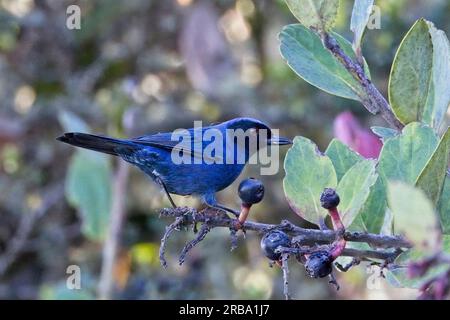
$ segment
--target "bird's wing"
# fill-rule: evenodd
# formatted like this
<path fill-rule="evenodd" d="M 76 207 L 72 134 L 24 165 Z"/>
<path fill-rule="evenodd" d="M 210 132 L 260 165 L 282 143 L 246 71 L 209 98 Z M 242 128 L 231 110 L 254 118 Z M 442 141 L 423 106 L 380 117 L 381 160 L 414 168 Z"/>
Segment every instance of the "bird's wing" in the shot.
<path fill-rule="evenodd" d="M 213 161 L 218 161 L 222 159 L 218 154 L 213 157 L 203 155 L 204 143 L 206 143 L 202 140 L 200 135 L 194 135 L 190 129 L 186 134 L 181 134 L 177 136 L 174 136 L 173 133 L 160 133 L 152 135 L 141 136 L 130 140 L 133 142 L 144 145 L 149 146 L 165 149 L 171 151 L 173 150 L 185 152 L 195 157 L 202 159 L 207 159 Z M 177 140 L 174 138 L 182 136 L 182 140 Z"/>
<path fill-rule="evenodd" d="M 170 133 L 157 133 L 159 134 L 141 136 L 136 138 L 131 139 L 132 142 L 138 143 L 144 145 L 162 148 L 164 149 L 171 150 L 177 146 L 180 142 L 181 141 L 172 140 L 172 134 Z M 185 144 L 188 145 L 188 143 Z"/>

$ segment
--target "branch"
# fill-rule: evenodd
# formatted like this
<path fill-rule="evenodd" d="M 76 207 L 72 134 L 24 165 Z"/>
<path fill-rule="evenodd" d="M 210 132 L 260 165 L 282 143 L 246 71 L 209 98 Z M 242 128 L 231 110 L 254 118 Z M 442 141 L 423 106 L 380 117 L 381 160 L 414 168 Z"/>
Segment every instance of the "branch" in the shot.
<path fill-rule="evenodd" d="M 364 91 L 365 95 L 361 96 L 363 104 L 370 113 L 375 114 L 380 113 L 383 118 L 394 128 L 400 131 L 403 127 L 403 124 L 397 119 L 393 112 L 391 107 L 384 97 L 366 75 L 362 65 L 354 61 L 347 55 L 344 52 L 339 45 L 334 37 L 327 33 L 322 33 L 320 35 L 324 45 L 340 62 L 353 76 L 361 85 Z"/>
<path fill-rule="evenodd" d="M 208 224 L 209 223 L 204 223 L 201 227 L 196 237 L 185 245 L 179 258 L 179 265 L 181 265 L 184 263 L 187 253 L 196 245 L 204 239 L 211 229 Z"/>
<path fill-rule="evenodd" d="M 283 292 L 286 300 L 290 300 L 289 287 L 289 283 L 288 278 L 289 274 L 288 259 L 288 254 L 283 254 L 282 257 L 281 261 L 281 265 L 283 273 Z"/>
<path fill-rule="evenodd" d="M 385 251 L 377 250 L 360 250 L 349 248 L 347 248 L 343 250 L 342 256 L 347 256 L 356 258 L 360 259 L 364 259 L 368 258 L 380 260 L 393 260 L 403 251 L 389 251 L 383 250 Z"/>
<path fill-rule="evenodd" d="M 287 232 L 298 237 L 295 239 L 303 244 L 332 243 L 336 236 L 336 232 L 332 230 L 328 230 L 306 229 L 295 225 L 284 219 L 279 225 L 260 223 L 247 220 L 243 225 L 243 228 L 248 231 L 255 231 L 262 234 L 275 229 Z M 173 217 L 179 217 L 183 216 L 186 224 L 199 223 L 207 222 L 212 227 L 221 227 L 234 228 L 237 221 L 226 216 L 217 215 L 215 210 L 209 208 L 202 211 L 197 211 L 196 209 L 185 207 L 180 207 L 176 208 L 165 208 L 160 211 L 160 216 Z M 392 236 L 373 234 L 361 232 L 346 232 L 344 235 L 345 240 L 352 242 L 364 242 L 373 247 L 382 248 L 411 248 L 412 246 L 407 240 L 400 236 Z"/>
<path fill-rule="evenodd" d="M 412 246 L 409 242 L 402 237 L 372 234 L 360 232 L 347 232 L 343 235 L 345 240 L 351 242 L 363 242 L 369 244 L 375 250 L 367 250 L 345 249 L 342 255 L 365 259 L 393 260 L 401 252 L 400 248 L 411 248 Z M 263 234 L 275 229 L 287 232 L 294 236 L 292 241 L 300 245 L 316 245 L 332 243 L 336 239 L 337 233 L 332 230 L 328 230 L 306 229 L 295 225 L 284 219 L 279 225 L 260 223 L 247 220 L 242 226 L 247 231 L 254 231 Z M 183 207 L 177 208 L 165 208 L 160 211 L 161 216 L 176 218 L 179 221 L 186 225 L 201 223 L 207 224 L 208 232 L 213 228 L 220 227 L 224 227 L 234 231 L 237 220 L 224 215 L 218 215 L 216 210 L 208 208 L 201 211 L 191 208 Z M 284 248 L 291 251 L 285 253 L 300 253 L 301 248 Z"/>
<path fill-rule="evenodd" d="M 171 235 L 173 231 L 178 230 L 179 230 L 182 225 L 184 221 L 182 216 L 178 216 L 173 223 L 166 227 L 166 230 L 161 241 L 160 249 L 159 252 L 159 256 L 161 264 L 165 269 L 167 266 L 167 262 L 165 258 L 165 252 L 167 241 Z"/>

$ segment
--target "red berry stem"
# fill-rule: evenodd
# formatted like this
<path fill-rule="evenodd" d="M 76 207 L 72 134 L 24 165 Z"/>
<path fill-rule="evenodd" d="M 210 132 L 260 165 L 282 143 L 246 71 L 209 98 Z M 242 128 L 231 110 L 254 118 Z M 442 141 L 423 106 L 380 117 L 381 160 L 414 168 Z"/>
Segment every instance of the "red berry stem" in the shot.
<path fill-rule="evenodd" d="M 330 253 L 333 259 L 334 260 L 339 257 L 342 253 L 346 246 L 346 241 L 343 237 L 333 242 L 333 243 L 331 247 Z"/>
<path fill-rule="evenodd" d="M 329 213 L 331 217 L 333 225 L 335 231 L 337 231 L 337 238 L 335 242 L 333 242 L 330 253 L 332 255 L 333 259 L 333 260 L 340 256 L 345 248 L 346 244 L 346 240 L 344 238 L 345 228 L 343 224 L 338 211 L 336 207 L 329 209 Z"/>
<path fill-rule="evenodd" d="M 333 207 L 328 210 L 330 217 L 331 217 L 334 228 L 335 231 L 345 230 L 345 228 L 340 218 L 339 211 L 338 213 L 337 207 Z"/>
<path fill-rule="evenodd" d="M 239 224 L 242 226 L 245 222 L 249 214 L 251 206 L 252 206 L 251 204 L 247 204 L 243 203 L 242 205 L 241 203 L 241 210 L 238 219 Z"/>
<path fill-rule="evenodd" d="M 334 189 L 330 188 L 325 188 L 321 196 L 321 204 L 323 208 L 327 209 L 332 221 L 334 230 L 337 232 L 336 239 L 332 244 L 330 248 L 330 254 L 333 260 L 340 256 L 345 248 L 346 244 L 346 240 L 344 238 L 345 228 L 340 217 L 339 212 L 337 208 L 340 202 L 339 196 Z"/>

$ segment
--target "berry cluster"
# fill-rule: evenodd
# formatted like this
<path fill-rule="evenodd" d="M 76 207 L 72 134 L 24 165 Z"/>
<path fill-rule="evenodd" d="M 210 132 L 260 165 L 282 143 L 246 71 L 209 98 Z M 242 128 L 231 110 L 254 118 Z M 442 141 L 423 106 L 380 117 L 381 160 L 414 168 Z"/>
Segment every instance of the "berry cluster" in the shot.
<path fill-rule="evenodd" d="M 341 221 L 337 208 L 340 202 L 340 198 L 334 189 L 326 188 L 321 195 L 320 200 L 322 207 L 328 210 L 330 216 L 334 227 L 337 232 L 337 239 L 329 246 L 323 246 L 314 251 L 302 254 L 297 259 L 305 264 L 306 273 L 313 278 L 322 278 L 332 274 L 332 266 L 335 259 L 341 255 L 346 243 L 343 237 L 344 231 L 344 227 Z M 274 261 L 279 261 L 281 258 L 281 253 L 277 249 L 285 247 L 291 248 L 291 240 L 287 234 L 279 230 L 274 230 L 265 234 L 261 241 L 261 248 L 266 257 Z"/>

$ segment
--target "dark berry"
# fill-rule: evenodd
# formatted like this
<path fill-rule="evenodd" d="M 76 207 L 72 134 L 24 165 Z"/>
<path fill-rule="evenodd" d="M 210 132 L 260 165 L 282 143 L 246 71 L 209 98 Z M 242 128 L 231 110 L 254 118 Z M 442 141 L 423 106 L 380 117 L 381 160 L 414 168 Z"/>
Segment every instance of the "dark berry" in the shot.
<path fill-rule="evenodd" d="M 315 278 L 322 278 L 328 275 L 332 272 L 332 262 L 333 260 L 331 254 L 326 251 L 318 251 L 311 254 L 307 259 L 305 264 L 306 272 L 310 277 Z"/>
<path fill-rule="evenodd" d="M 279 247 L 290 247 L 291 242 L 289 236 L 283 232 L 278 230 L 274 230 L 264 235 L 264 236 L 261 240 L 261 248 L 264 253 L 266 257 L 274 261 L 278 261 L 281 257 L 281 253 L 276 253 L 275 250 Z"/>
<path fill-rule="evenodd" d="M 320 199 L 321 205 L 323 208 L 328 209 L 336 208 L 339 204 L 340 203 L 340 199 L 338 195 L 334 189 L 330 188 L 325 188 L 321 195 Z"/>
<path fill-rule="evenodd" d="M 255 204 L 259 202 L 263 199 L 264 195 L 264 186 L 261 181 L 254 178 L 249 178 L 242 181 L 239 186 L 238 190 L 238 194 L 243 203 L 249 205 Z"/>

